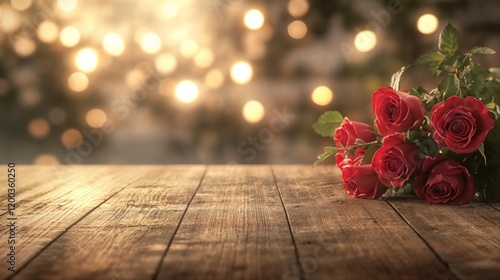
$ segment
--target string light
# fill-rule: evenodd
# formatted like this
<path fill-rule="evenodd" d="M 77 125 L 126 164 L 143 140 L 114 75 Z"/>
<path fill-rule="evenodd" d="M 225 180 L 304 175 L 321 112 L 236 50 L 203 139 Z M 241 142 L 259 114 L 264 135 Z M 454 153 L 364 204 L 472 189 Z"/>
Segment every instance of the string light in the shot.
<path fill-rule="evenodd" d="M 87 123 L 90 127 L 96 128 L 100 128 L 106 123 L 107 119 L 106 113 L 103 111 L 99 109 L 93 109 L 89 111 L 88 111 L 86 115 L 86 119 Z"/>
<path fill-rule="evenodd" d="M 377 40 L 375 33 L 371 31 L 365 30 L 367 31 L 362 31 L 358 33 L 355 37 L 354 42 L 354 44 L 357 50 L 361 52 L 367 52 L 371 50 L 376 46 Z"/>
<path fill-rule="evenodd" d="M 61 139 L 62 144 L 66 147 L 71 149 L 75 148 L 79 146 L 83 140 L 83 136 L 82 135 L 78 130 L 74 129 L 68 129 L 62 134 Z"/>
<path fill-rule="evenodd" d="M 169 74 L 173 72 L 176 69 L 177 65 L 177 61 L 175 57 L 171 54 L 167 53 L 163 53 L 158 56 L 155 60 L 155 66 L 158 72 L 162 73 L 163 74 Z"/>
<path fill-rule="evenodd" d="M 80 40 L 80 33 L 78 29 L 72 26 L 68 26 L 68 27 L 63 28 L 60 34 L 60 40 L 63 45 L 67 47 L 72 47 L 78 44 Z"/>
<path fill-rule="evenodd" d="M 424 14 L 418 19 L 417 23 L 417 27 L 420 32 L 424 34 L 429 34 L 433 33 L 437 30 L 439 22 L 438 21 L 437 17 L 431 14 Z"/>
<path fill-rule="evenodd" d="M 232 66 L 231 71 L 231 77 L 233 81 L 239 84 L 244 84 L 248 83 L 251 79 L 253 74 L 253 70 L 250 64 L 246 62 L 242 61 L 238 62 L 237 62 Z"/>
<path fill-rule="evenodd" d="M 294 39 L 302 39 L 307 33 L 307 27 L 305 23 L 299 20 L 295 20 L 297 21 L 294 21 L 288 25 L 288 32 L 291 38 L 292 37 Z"/>
<path fill-rule="evenodd" d="M 27 9 L 31 6 L 33 1 L 31 0 L 11 0 L 11 6 L 15 9 L 19 11 L 23 11 Z"/>
<path fill-rule="evenodd" d="M 152 32 L 148 32 L 141 36 L 140 45 L 144 52 L 151 54 L 154 54 L 158 52 L 161 48 L 161 41 L 159 37 L 156 33 Z"/>
<path fill-rule="evenodd" d="M 76 72 L 72 74 L 71 74 L 68 79 L 68 84 L 69 88 L 75 92 L 81 92 L 88 88 L 89 82 L 89 80 L 86 74 L 80 72 Z"/>
<path fill-rule="evenodd" d="M 224 82 L 224 75 L 220 70 L 216 69 L 211 69 L 205 76 L 205 83 L 209 88 L 216 89 L 221 87 Z"/>
<path fill-rule="evenodd" d="M 193 81 L 187 80 L 186 80 L 179 82 L 175 89 L 175 95 L 178 100 L 183 103 L 190 103 L 196 100 L 198 96 L 199 92 L 198 87 Z"/>
<path fill-rule="evenodd" d="M 247 11 L 244 16 L 244 23 L 247 28 L 251 30 L 257 30 L 261 28 L 262 28 L 265 19 L 263 14 L 260 10 L 256 9 L 252 9 L 248 11 Z"/>
<path fill-rule="evenodd" d="M 309 8 L 309 3 L 305 0 L 292 0 L 288 2 L 288 6 L 287 7 L 289 12 L 291 16 L 296 17 L 301 17 L 305 15 L 308 12 Z"/>
<path fill-rule="evenodd" d="M 327 87 L 325 86 L 320 86 L 316 88 L 315 88 L 311 96 L 312 101 L 318 105 L 323 106 L 330 104 L 333 98 L 333 94 L 331 90 Z"/>
<path fill-rule="evenodd" d="M 125 48 L 124 42 L 122 38 L 119 34 L 115 33 L 108 33 L 103 39 L 102 46 L 103 44 L 103 49 L 108 53 L 113 56 L 119 56 L 124 52 Z"/>
<path fill-rule="evenodd" d="M 59 34 L 57 33 L 59 32 L 58 28 L 56 24 L 50 21 L 44 21 L 38 26 L 37 31 L 37 35 L 40 40 L 41 41 L 45 43 L 51 43 L 57 40 Z"/>
<path fill-rule="evenodd" d="M 50 130 L 50 126 L 47 121 L 41 118 L 38 118 L 31 121 L 28 126 L 28 131 L 31 136 L 35 138 L 40 139 L 45 137 L 49 134 Z"/>
<path fill-rule="evenodd" d="M 77 4 L 77 0 L 57 0 L 57 7 L 61 10 L 65 12 L 70 12 L 74 10 L 76 8 Z"/>
<path fill-rule="evenodd" d="M 260 102 L 253 100 L 248 102 L 244 105 L 242 112 L 242 114 L 245 120 L 250 123 L 256 123 L 260 122 L 263 118 L 265 114 L 265 111 L 263 106 Z"/>
<path fill-rule="evenodd" d="M 83 72 L 88 73 L 93 72 L 97 67 L 98 61 L 98 57 L 96 51 L 90 48 L 84 48 L 78 52 L 75 58 L 75 63 L 78 69 Z"/>

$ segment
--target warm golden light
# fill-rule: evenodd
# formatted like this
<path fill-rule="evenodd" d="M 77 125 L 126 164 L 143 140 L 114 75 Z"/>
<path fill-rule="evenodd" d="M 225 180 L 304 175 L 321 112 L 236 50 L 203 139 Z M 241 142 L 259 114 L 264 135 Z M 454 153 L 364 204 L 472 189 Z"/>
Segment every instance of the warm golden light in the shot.
<path fill-rule="evenodd" d="M 161 41 L 159 37 L 156 33 L 152 32 L 145 32 L 147 33 L 143 34 L 140 40 L 140 45 L 144 52 L 151 54 L 154 54 L 158 52 L 161 48 Z"/>
<path fill-rule="evenodd" d="M 431 14 L 424 14 L 418 19 L 417 23 L 417 27 L 420 32 L 424 34 L 429 34 L 433 33 L 437 30 L 439 22 L 438 21 L 437 17 Z"/>
<path fill-rule="evenodd" d="M 203 69 L 205 69 L 211 66 L 214 61 L 214 56 L 213 52 L 209 49 L 201 49 L 196 55 L 194 59 L 194 62 L 197 67 Z"/>
<path fill-rule="evenodd" d="M 38 118 L 31 121 L 28 126 L 28 131 L 31 136 L 38 139 L 46 137 L 49 133 L 50 131 L 50 127 L 49 123 L 45 120 L 41 118 Z"/>
<path fill-rule="evenodd" d="M 102 43 L 103 47 L 104 50 L 108 53 L 113 56 L 119 56 L 124 52 L 125 48 L 124 42 L 122 38 L 119 34 L 115 33 L 108 33 L 104 38 Z"/>
<path fill-rule="evenodd" d="M 125 83 L 130 87 L 138 86 L 143 83 L 146 77 L 146 75 L 141 71 L 137 69 L 134 69 L 127 73 L 127 74 L 125 78 Z"/>
<path fill-rule="evenodd" d="M 98 61 L 98 57 L 96 51 L 90 48 L 87 48 L 80 50 L 77 54 L 75 58 L 75 63 L 78 69 L 83 72 L 88 73 L 93 72 L 97 67 Z"/>
<path fill-rule="evenodd" d="M 63 28 L 60 34 L 60 40 L 63 45 L 67 47 L 72 47 L 78 44 L 80 40 L 80 34 L 79 30 L 74 27 L 70 26 Z"/>
<path fill-rule="evenodd" d="M 297 21 L 294 21 L 288 25 L 288 32 L 291 38 L 292 37 L 294 39 L 302 39 L 307 33 L 307 27 L 305 23 L 299 20 L 295 20 Z"/>
<path fill-rule="evenodd" d="M 18 13 L 12 9 L 4 9 L 0 11 L 0 26 L 3 31 L 7 33 L 17 31 L 15 30 L 19 29 L 22 23 L 21 18 L 20 18 Z"/>
<path fill-rule="evenodd" d="M 177 67 L 177 61 L 174 55 L 167 53 L 163 53 L 158 56 L 155 60 L 155 66 L 158 72 L 159 72 L 163 74 L 169 74 L 173 72 Z"/>
<path fill-rule="evenodd" d="M 79 145 L 80 145 L 83 140 L 83 136 L 82 135 L 78 130 L 74 129 L 68 129 L 63 133 L 61 137 L 61 141 L 64 146 L 68 148 L 75 148 Z"/>
<path fill-rule="evenodd" d="M 23 37 L 19 37 L 14 43 L 13 47 L 17 54 L 24 57 L 29 56 L 34 53 L 36 49 L 36 45 L 35 42 L 29 39 Z"/>
<path fill-rule="evenodd" d="M 371 31 L 366 30 L 366 31 L 359 32 L 355 37 L 354 42 L 354 44 L 357 50 L 361 52 L 367 52 L 371 50 L 376 46 L 377 40 L 375 33 Z"/>
<path fill-rule="evenodd" d="M 188 39 L 183 41 L 180 47 L 180 52 L 182 56 L 186 58 L 190 58 L 194 56 L 198 50 L 199 48 L 199 46 L 197 42 L 193 40 Z"/>
<path fill-rule="evenodd" d="M 61 10 L 66 12 L 70 12 L 74 10 L 76 8 L 77 4 L 77 0 L 57 0 L 57 7 Z"/>
<path fill-rule="evenodd" d="M 89 80 L 86 74 L 80 72 L 76 72 L 72 74 L 71 74 L 68 79 L 68 84 L 69 88 L 75 92 L 81 92 L 88 88 L 89 82 Z"/>
<path fill-rule="evenodd" d="M 37 31 L 37 35 L 40 40 L 41 41 L 45 43 L 51 43 L 57 40 L 58 38 L 58 32 L 59 32 L 58 28 L 56 24 L 50 21 L 44 21 L 38 26 Z"/>
<path fill-rule="evenodd" d="M 11 0 L 11 6 L 15 9 L 19 11 L 22 11 L 28 9 L 32 4 L 33 0 Z"/>
<path fill-rule="evenodd" d="M 86 121 L 89 126 L 95 128 L 100 128 L 106 123 L 107 119 L 105 112 L 99 109 L 91 109 L 93 110 L 88 111 L 86 115 Z"/>
<path fill-rule="evenodd" d="M 172 18 L 176 17 L 179 13 L 180 9 L 179 3 L 174 0 L 166 2 L 164 2 L 160 7 L 160 14 L 166 18 Z"/>
<path fill-rule="evenodd" d="M 38 165 L 55 165 L 60 164 L 59 160 L 54 155 L 50 154 L 41 154 L 35 158 L 33 162 L 33 164 Z"/>
<path fill-rule="evenodd" d="M 179 83 L 178 84 L 175 89 L 175 95 L 177 99 L 183 103 L 190 103 L 196 100 L 198 96 L 199 92 L 198 86 L 193 82 L 188 80 L 184 80 Z"/>
<path fill-rule="evenodd" d="M 259 122 L 263 119 L 265 112 L 263 105 L 260 102 L 253 100 L 246 103 L 243 108 L 242 113 L 245 120 L 250 123 L 257 123 Z"/>
<path fill-rule="evenodd" d="M 331 103 L 331 102 L 333 98 L 333 94 L 332 92 L 328 87 L 324 86 L 320 86 L 315 89 L 314 90 L 311 96 L 313 102 L 321 106 L 325 106 Z"/>
<path fill-rule="evenodd" d="M 244 84 L 248 83 L 251 79 L 253 74 L 253 70 L 250 64 L 246 62 L 242 61 L 241 61 L 234 64 L 231 69 L 231 76 L 234 82 L 238 83 L 239 84 Z"/>
<path fill-rule="evenodd" d="M 221 87 L 224 82 L 224 75 L 221 71 L 216 69 L 211 69 L 205 76 L 205 83 L 209 88 L 216 89 Z"/>
<path fill-rule="evenodd" d="M 251 30 L 257 30 L 261 28 L 262 28 L 265 19 L 263 14 L 260 10 L 254 9 L 250 9 L 252 10 L 247 11 L 244 16 L 244 22 L 246 27 Z"/>
<path fill-rule="evenodd" d="M 305 0 L 290 0 L 288 3 L 288 12 L 294 17 L 301 17 L 305 15 L 308 12 L 309 8 L 309 3 Z"/>

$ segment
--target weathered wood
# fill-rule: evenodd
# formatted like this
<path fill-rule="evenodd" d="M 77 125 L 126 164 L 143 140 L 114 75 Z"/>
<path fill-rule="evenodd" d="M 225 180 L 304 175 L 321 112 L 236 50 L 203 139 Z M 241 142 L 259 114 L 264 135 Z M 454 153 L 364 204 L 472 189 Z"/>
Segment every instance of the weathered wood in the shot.
<path fill-rule="evenodd" d="M 113 184 L 118 189 L 127 186 L 124 190 L 112 197 L 68 230 L 59 238 L 49 246 L 20 272 L 15 279 L 78 279 L 152 279 L 161 261 L 167 246 L 179 223 L 188 203 L 195 193 L 205 170 L 204 166 L 153 166 L 147 167 L 114 167 L 108 173 L 116 175 Z M 135 178 L 129 181 L 125 180 L 125 174 L 135 174 Z"/>
<path fill-rule="evenodd" d="M 287 268 L 296 265 L 296 258 L 293 244 L 282 205 L 269 166 L 254 166 L 250 167 L 232 166 L 210 166 L 199 190 L 188 210 L 162 264 L 158 279 L 280 279 Z"/>
<path fill-rule="evenodd" d="M 461 279 L 498 279 L 500 275 L 500 212 L 485 203 L 475 203 L 461 206 L 445 205 L 429 205 L 426 201 L 410 199 L 390 199 L 389 201 L 405 219 L 432 248 L 441 259 L 446 262 L 452 272 Z"/>
<path fill-rule="evenodd" d="M 302 166 L 273 166 L 278 186 L 287 210 L 300 259 L 301 267 L 288 270 L 286 279 L 293 279 L 301 274 L 304 278 L 317 279 L 430 279 L 434 278 L 447 279 L 453 278 L 444 265 L 385 200 L 366 200 L 349 198 L 341 186 L 338 170 L 332 166 L 314 168 Z"/>

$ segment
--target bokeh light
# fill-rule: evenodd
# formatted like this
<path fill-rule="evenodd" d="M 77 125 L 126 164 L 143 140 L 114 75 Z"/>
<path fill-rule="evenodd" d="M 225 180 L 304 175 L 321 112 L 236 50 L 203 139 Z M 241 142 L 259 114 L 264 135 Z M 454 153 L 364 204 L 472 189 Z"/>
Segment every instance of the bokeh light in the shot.
<path fill-rule="evenodd" d="M 163 74 L 169 74 L 173 72 L 176 69 L 177 65 L 177 61 L 174 55 L 173 55 L 169 53 L 163 53 L 158 56 L 155 60 L 155 66 L 158 72 L 159 72 Z"/>
<path fill-rule="evenodd" d="M 220 70 L 216 69 L 212 69 L 206 73 L 205 78 L 205 83 L 209 88 L 214 89 L 220 88 L 223 84 L 225 79 L 224 75 Z"/>
<path fill-rule="evenodd" d="M 83 136 L 82 135 L 78 130 L 74 129 L 68 129 L 62 134 L 61 139 L 62 144 L 67 148 L 73 149 L 79 146 L 83 140 Z"/>
<path fill-rule="evenodd" d="M 299 20 L 295 20 L 297 21 L 294 21 L 288 25 L 288 34 L 294 39 L 302 39 L 307 33 L 307 27 L 305 23 Z"/>
<path fill-rule="evenodd" d="M 213 64 L 214 60 L 214 56 L 213 52 L 209 49 L 201 49 L 196 55 L 194 59 L 194 62 L 197 67 L 203 69 L 205 69 L 209 67 Z"/>
<path fill-rule="evenodd" d="M 245 120 L 250 123 L 256 123 L 260 122 L 263 118 L 265 114 L 265 111 L 263 106 L 260 102 L 253 100 L 248 102 L 244 105 L 242 112 L 242 114 Z"/>
<path fill-rule="evenodd" d="M 95 50 L 90 48 L 84 48 L 78 52 L 75 58 L 75 63 L 78 69 L 83 72 L 88 73 L 92 72 L 97 68 L 98 60 L 98 56 Z"/>
<path fill-rule="evenodd" d="M 77 5 L 77 0 L 57 0 L 57 7 L 61 10 L 67 12 L 69 12 L 74 11 Z"/>
<path fill-rule="evenodd" d="M 143 34 L 140 40 L 140 45 L 143 51 L 149 54 L 154 54 L 158 52 L 161 48 L 161 41 L 159 37 L 156 33 L 152 32 L 145 32 L 147 33 Z"/>
<path fill-rule="evenodd" d="M 180 6 L 178 2 L 177 1 L 179 0 L 171 0 L 161 4 L 160 8 L 159 12 L 160 11 L 161 16 L 162 16 L 169 19 L 172 18 L 176 17 L 179 14 L 180 10 Z"/>
<path fill-rule="evenodd" d="M 31 136 L 38 139 L 46 137 L 48 135 L 50 131 L 50 127 L 49 123 L 45 120 L 41 118 L 38 118 L 31 121 L 28 126 L 28 131 L 30 135 Z"/>
<path fill-rule="evenodd" d="M 119 56 L 125 51 L 125 47 L 123 39 L 118 33 L 107 33 L 103 39 L 102 46 L 103 44 L 103 49 L 108 53 L 113 56 Z"/>
<path fill-rule="evenodd" d="M 81 92 L 88 88 L 89 82 L 89 80 L 86 74 L 79 72 L 75 72 L 70 75 L 68 79 L 68 85 L 71 90 L 75 92 Z"/>
<path fill-rule="evenodd" d="M 234 64 L 231 69 L 231 77 L 233 81 L 239 84 L 245 84 L 249 82 L 252 78 L 253 74 L 253 70 L 250 64 L 246 62 L 242 61 L 239 61 Z"/>
<path fill-rule="evenodd" d="M 27 9 L 32 5 L 33 1 L 34 0 L 11 0 L 11 6 L 15 9 L 19 11 L 23 11 Z"/>
<path fill-rule="evenodd" d="M 36 48 L 36 44 L 33 40 L 22 37 L 18 37 L 14 42 L 13 46 L 16 53 L 20 56 L 26 57 L 31 55 L 35 52 Z"/>
<path fill-rule="evenodd" d="M 196 100 L 198 96 L 199 92 L 198 86 L 192 81 L 188 80 L 185 80 L 178 83 L 175 89 L 175 95 L 178 100 L 183 103 L 190 103 Z"/>
<path fill-rule="evenodd" d="M 106 113 L 103 111 L 99 109 L 93 109 L 89 111 L 88 111 L 86 115 L 86 121 L 89 126 L 95 128 L 100 128 L 106 123 L 107 119 Z"/>
<path fill-rule="evenodd" d="M 301 17 L 305 15 L 308 12 L 309 8 L 309 3 L 305 0 L 291 0 L 288 2 L 288 6 L 287 6 L 289 14 L 294 17 Z"/>
<path fill-rule="evenodd" d="M 72 47 L 78 44 L 80 40 L 80 33 L 78 29 L 72 26 L 67 26 L 61 30 L 60 36 L 60 40 L 63 45 L 67 47 Z"/>
<path fill-rule="evenodd" d="M 417 23 L 417 27 L 419 31 L 423 34 L 430 34 L 434 33 L 437 29 L 439 23 L 437 17 L 432 14 L 424 14 L 418 19 Z"/>
<path fill-rule="evenodd" d="M 180 50 L 181 55 L 186 58 L 190 58 L 194 56 L 197 52 L 199 48 L 197 41 L 189 39 L 186 39 L 181 43 Z"/>
<path fill-rule="evenodd" d="M 375 33 L 371 31 L 367 30 L 359 32 L 355 37 L 354 42 L 354 44 L 356 49 L 361 52 L 367 52 L 371 50 L 376 46 L 377 40 Z"/>
<path fill-rule="evenodd" d="M 37 35 L 40 40 L 41 41 L 45 43 L 51 43 L 57 40 L 59 35 L 59 30 L 56 24 L 50 21 L 44 21 L 38 26 L 37 31 Z"/>
<path fill-rule="evenodd" d="M 312 93 L 311 98 L 314 103 L 321 106 L 325 106 L 329 104 L 330 104 L 333 99 L 333 94 L 331 90 L 328 87 L 324 86 L 320 86 L 316 88 L 315 88 L 313 92 Z"/>
<path fill-rule="evenodd" d="M 247 11 L 244 16 L 244 22 L 246 27 L 251 30 L 257 30 L 261 28 L 262 28 L 265 19 L 263 14 L 260 10 L 256 9 L 252 9 L 248 11 Z"/>
<path fill-rule="evenodd" d="M 33 164 L 38 165 L 56 165 L 60 164 L 60 163 L 56 156 L 55 156 L 51 154 L 40 154 L 34 159 Z"/>

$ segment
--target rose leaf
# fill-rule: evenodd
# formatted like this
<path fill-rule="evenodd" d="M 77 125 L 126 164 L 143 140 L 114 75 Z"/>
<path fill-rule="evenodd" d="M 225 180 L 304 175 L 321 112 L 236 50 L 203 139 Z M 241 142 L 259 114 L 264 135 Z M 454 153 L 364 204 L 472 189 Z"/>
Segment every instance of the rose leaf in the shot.
<path fill-rule="evenodd" d="M 324 153 L 321 154 L 317 156 L 318 160 L 313 164 L 313 166 L 317 166 L 319 165 L 325 160 L 332 155 L 338 152 L 338 148 L 329 146 L 328 146 L 324 148 Z"/>
<path fill-rule="evenodd" d="M 391 82 L 391 86 L 394 90 L 398 91 L 400 87 L 400 83 L 402 76 L 404 72 L 407 68 L 407 66 L 402 67 L 402 68 L 392 75 Z"/>
<path fill-rule="evenodd" d="M 459 34 L 457 30 L 450 24 L 449 23 L 441 33 L 439 37 L 439 49 L 441 53 L 447 55 L 451 55 L 455 53 L 458 49 L 459 41 Z"/>
<path fill-rule="evenodd" d="M 327 137 L 333 137 L 334 132 L 336 128 L 338 128 L 343 121 L 343 116 L 337 111 L 329 111 L 324 113 L 319 117 L 319 118 L 317 122 L 312 125 L 312 126 L 316 133 L 317 133 L 322 136 Z"/>

